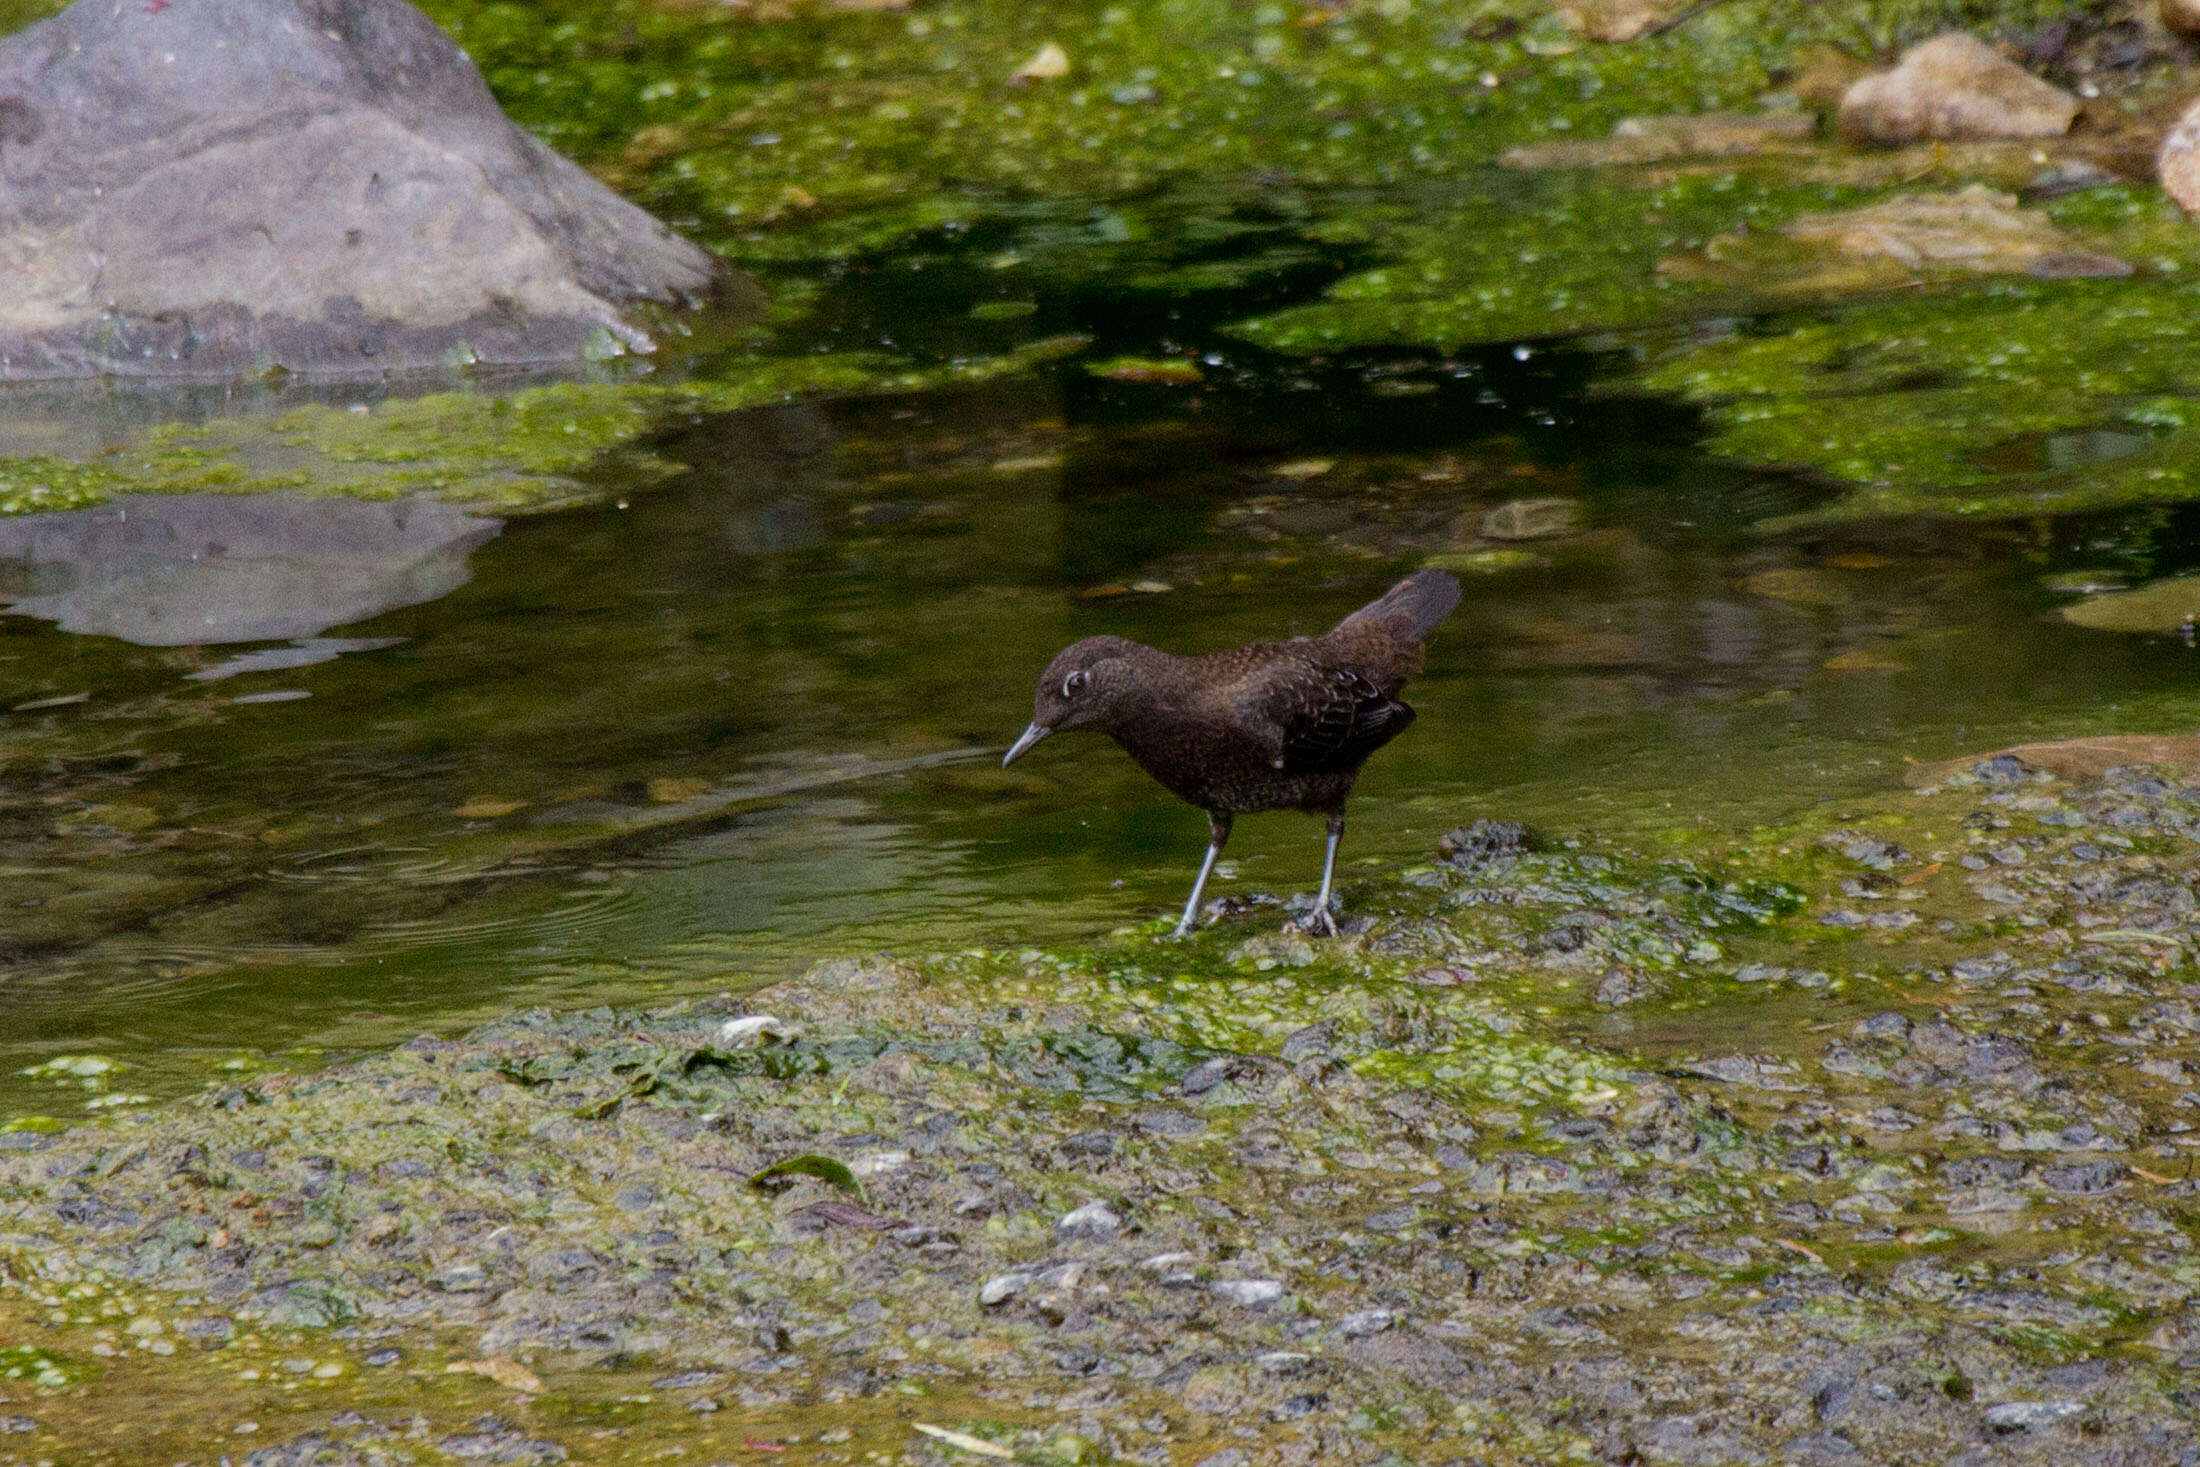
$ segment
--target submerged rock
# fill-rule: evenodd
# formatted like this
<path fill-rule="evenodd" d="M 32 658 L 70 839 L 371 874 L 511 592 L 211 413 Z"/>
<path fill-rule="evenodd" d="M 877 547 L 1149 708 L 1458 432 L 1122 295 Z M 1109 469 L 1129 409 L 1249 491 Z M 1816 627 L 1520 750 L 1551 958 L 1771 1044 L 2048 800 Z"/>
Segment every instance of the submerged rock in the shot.
<path fill-rule="evenodd" d="M 1807 215 L 1792 222 L 1783 232 L 1796 241 L 1829 245 L 1842 254 L 1855 257 L 1885 257 L 1910 268 L 1939 267 L 1990 273 L 2026 270 L 2045 259 L 2062 257 L 2065 237 L 2046 215 L 2020 208 L 2016 198 L 1977 184 L 1953 194 L 1903 195 L 1856 210 Z"/>
<path fill-rule="evenodd" d="M 1838 116 L 1840 132 L 1852 141 L 1903 145 L 1928 139 L 1961 140 L 2057 137 L 2069 131 L 2081 107 L 2077 98 L 2027 72 L 1976 38 L 1964 33 L 1948 33 L 1907 51 L 1894 69 L 1858 80 L 1843 97 Z"/>
<path fill-rule="evenodd" d="M 2015 746 L 1986 755 L 1972 754 L 1950 760 L 1912 765 L 1905 775 L 1905 783 L 1914 788 L 1927 788 L 1961 775 L 1971 775 L 1985 782 L 2009 783 L 2037 773 L 2072 779 L 2103 777 L 2110 770 L 2135 766 L 2159 766 L 2200 773 L 2200 735 L 2178 735 L 2120 735 L 2088 737 Z"/>
<path fill-rule="evenodd" d="M 1581 519 L 1581 506 L 1577 501 L 1565 498 L 1540 498 L 1510 501 L 1487 512 L 1480 523 L 1481 534 L 1487 538 L 1510 541 L 1541 539 L 1569 533 L 1578 527 Z"/>
<path fill-rule="evenodd" d="M 2108 631 L 2174 633 L 2194 626 L 2200 619 L 2200 575 L 2167 578 L 2133 590 L 2102 592 L 2061 610 L 2062 618 L 2081 626 Z"/>
<path fill-rule="evenodd" d="M 267 370 L 375 372 L 443 363 L 540 363 L 652 348 L 619 307 L 628 302 L 680 303 L 731 283 L 714 260 L 505 119 L 470 59 L 404 0 L 183 0 L 155 5 L 79 4 L 0 43 L 0 259 L 11 285 L 0 305 L 0 378 L 223 375 Z"/>

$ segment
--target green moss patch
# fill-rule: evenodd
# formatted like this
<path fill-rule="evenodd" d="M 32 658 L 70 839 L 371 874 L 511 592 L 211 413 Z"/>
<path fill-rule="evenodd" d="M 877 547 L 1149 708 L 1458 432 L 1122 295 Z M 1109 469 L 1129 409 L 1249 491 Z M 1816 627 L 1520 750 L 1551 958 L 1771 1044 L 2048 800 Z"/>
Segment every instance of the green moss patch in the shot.
<path fill-rule="evenodd" d="M 1808 466 L 1854 486 L 1814 521 L 1915 513 L 2017 515 L 2186 498 L 2193 492 L 2185 405 L 2200 388 L 2200 332 L 2193 325 L 2198 286 L 2172 278 L 2145 281 L 2017 282 L 1976 286 L 1953 294 L 1849 308 L 1822 319 L 1784 322 L 1676 354 L 1643 374 L 1647 384 L 1679 392 L 1707 405 L 1716 451 L 1753 462 Z"/>

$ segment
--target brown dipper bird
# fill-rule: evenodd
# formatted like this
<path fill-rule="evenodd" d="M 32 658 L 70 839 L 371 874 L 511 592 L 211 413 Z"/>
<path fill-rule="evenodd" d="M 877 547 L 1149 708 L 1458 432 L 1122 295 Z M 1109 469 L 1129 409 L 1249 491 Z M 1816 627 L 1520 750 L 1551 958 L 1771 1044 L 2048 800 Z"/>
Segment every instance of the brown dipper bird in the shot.
<path fill-rule="evenodd" d="M 1423 667 L 1423 642 L 1461 600 L 1458 580 L 1443 571 L 1425 570 L 1409 576 L 1322 637 L 1253 644 L 1199 657 L 1178 657 L 1119 637 L 1101 636 L 1078 641 L 1057 656 L 1038 680 L 1032 722 L 1003 757 L 1005 767 L 1052 733 L 1076 729 L 1106 732 L 1165 788 L 1208 813 L 1211 842 L 1174 936 L 1189 931 L 1207 881 L 1238 814 L 1290 808 L 1327 816 L 1328 837 L 1317 911 L 1330 936 L 1338 935 L 1330 904 L 1334 863 L 1344 824 L 1343 808 L 1363 761 L 1412 723 L 1415 710 L 1397 699 L 1404 684 Z"/>

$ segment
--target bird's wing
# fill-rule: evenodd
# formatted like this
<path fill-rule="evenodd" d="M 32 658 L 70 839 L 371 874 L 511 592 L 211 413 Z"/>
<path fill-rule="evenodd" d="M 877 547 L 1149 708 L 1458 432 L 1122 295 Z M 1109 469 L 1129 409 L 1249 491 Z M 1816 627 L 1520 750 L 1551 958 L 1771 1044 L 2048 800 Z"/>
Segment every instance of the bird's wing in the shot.
<path fill-rule="evenodd" d="M 1414 710 L 1363 673 L 1317 660 L 1289 657 L 1252 670 L 1233 691 L 1242 710 L 1281 734 L 1270 753 L 1285 773 L 1349 772 L 1408 726 L 1415 717 Z"/>

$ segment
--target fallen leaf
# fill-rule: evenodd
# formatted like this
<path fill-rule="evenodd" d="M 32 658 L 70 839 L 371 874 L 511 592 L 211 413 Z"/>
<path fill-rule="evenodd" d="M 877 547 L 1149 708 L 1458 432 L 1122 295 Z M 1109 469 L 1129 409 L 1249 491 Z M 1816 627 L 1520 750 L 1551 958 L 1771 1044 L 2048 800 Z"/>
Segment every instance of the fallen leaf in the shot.
<path fill-rule="evenodd" d="M 545 1388 L 543 1381 L 531 1370 L 511 1360 L 493 1357 L 479 1360 L 452 1362 L 446 1366 L 446 1373 L 469 1373 L 484 1377 L 515 1391 L 530 1394 L 541 1394 Z"/>
<path fill-rule="evenodd" d="M 913 1422 L 914 1430 L 967 1452 L 998 1459 L 1010 1459 L 1014 1455 L 1009 1449 L 967 1433 L 922 1422 Z"/>
<path fill-rule="evenodd" d="M 797 1210 L 794 1216 L 813 1216 L 838 1225 L 877 1231 L 887 1231 L 907 1225 L 907 1220 L 883 1216 L 846 1203 L 827 1200 Z"/>
<path fill-rule="evenodd" d="M 2150 1181 L 2163 1184 L 2173 1184 L 2174 1178 L 2135 1166 L 2130 1168 L 2133 1174 Z"/>

